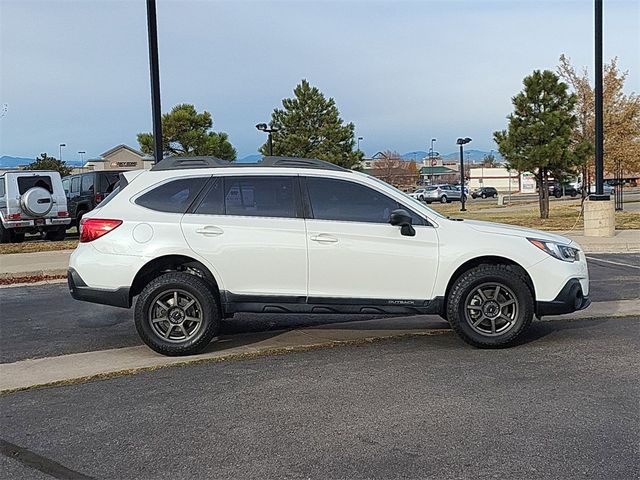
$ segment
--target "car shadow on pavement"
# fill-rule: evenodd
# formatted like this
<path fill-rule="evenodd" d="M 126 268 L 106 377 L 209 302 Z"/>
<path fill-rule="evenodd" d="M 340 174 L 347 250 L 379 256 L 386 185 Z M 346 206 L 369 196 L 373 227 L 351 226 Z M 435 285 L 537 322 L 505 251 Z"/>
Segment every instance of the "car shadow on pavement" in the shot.
<path fill-rule="evenodd" d="M 566 320 L 558 320 L 544 321 L 534 320 L 528 332 L 524 335 L 514 344 L 510 347 L 515 347 L 535 342 L 550 335 L 564 331 L 588 329 L 606 323 L 609 319 L 568 319 Z"/>

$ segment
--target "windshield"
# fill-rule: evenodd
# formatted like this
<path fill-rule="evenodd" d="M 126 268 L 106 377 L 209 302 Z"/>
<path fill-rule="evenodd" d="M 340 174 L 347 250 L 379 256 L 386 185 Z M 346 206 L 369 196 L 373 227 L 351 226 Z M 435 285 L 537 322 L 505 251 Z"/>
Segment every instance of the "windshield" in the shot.
<path fill-rule="evenodd" d="M 371 179 L 378 183 L 383 185 L 386 187 L 391 189 L 397 193 L 400 193 L 408 202 L 412 207 L 417 208 L 421 211 L 425 211 L 429 214 L 442 219 L 446 219 L 447 217 L 426 206 L 421 202 L 415 198 L 393 186 L 375 177 L 367 175 L 367 178 Z M 427 190 L 431 189 L 435 189 L 437 187 L 428 187 Z"/>

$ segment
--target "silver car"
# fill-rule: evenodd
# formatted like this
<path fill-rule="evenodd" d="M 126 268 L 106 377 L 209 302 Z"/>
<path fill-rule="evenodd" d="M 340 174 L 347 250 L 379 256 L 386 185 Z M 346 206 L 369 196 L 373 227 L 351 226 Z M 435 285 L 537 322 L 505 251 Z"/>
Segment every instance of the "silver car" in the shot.
<path fill-rule="evenodd" d="M 462 196 L 461 191 L 452 185 L 445 184 L 443 185 L 438 185 L 426 187 L 426 190 L 424 194 L 424 201 L 427 203 L 437 202 L 442 203 L 448 203 L 452 201 L 460 201 Z"/>

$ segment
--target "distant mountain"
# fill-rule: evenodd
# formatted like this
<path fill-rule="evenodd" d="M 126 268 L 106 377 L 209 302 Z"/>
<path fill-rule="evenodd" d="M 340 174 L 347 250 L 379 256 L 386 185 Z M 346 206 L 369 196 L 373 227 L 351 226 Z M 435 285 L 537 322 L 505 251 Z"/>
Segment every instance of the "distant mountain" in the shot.
<path fill-rule="evenodd" d="M 401 155 L 401 159 L 404 160 L 410 161 L 415 160 L 418 162 L 422 161 L 422 159 L 428 156 L 428 152 L 422 151 L 411 151 L 413 152 L 408 152 Z"/>
<path fill-rule="evenodd" d="M 0 168 L 15 168 L 27 165 L 33 162 L 34 158 L 17 157 L 9 156 L 0 156 Z"/>
<path fill-rule="evenodd" d="M 25 166 L 35 161 L 35 158 L 18 157 L 8 156 L 0 156 L 0 168 L 8 169 L 9 168 L 16 168 Z M 79 160 L 70 160 L 64 162 L 71 167 L 81 167 L 83 163 Z"/>
<path fill-rule="evenodd" d="M 489 155 L 492 152 L 473 149 L 464 149 L 465 161 L 469 160 L 470 162 L 475 163 L 481 162 L 485 156 Z M 420 151 L 413 151 L 405 153 L 401 155 L 401 160 L 411 161 L 415 160 L 419 162 L 428 157 L 428 152 L 419 150 Z M 455 151 L 447 154 L 442 154 L 441 158 L 445 160 L 459 160 L 459 151 Z M 494 151 L 493 154 L 498 161 L 502 161 L 502 157 L 498 152 Z"/>
<path fill-rule="evenodd" d="M 465 149 L 464 152 L 465 161 L 469 160 L 474 163 L 481 162 L 485 156 L 489 155 L 491 152 L 479 150 L 471 149 Z M 459 151 L 455 151 L 444 155 L 441 157 L 445 160 L 459 160 Z M 493 151 L 493 154 L 498 161 L 502 161 L 502 157 L 497 151 Z"/>

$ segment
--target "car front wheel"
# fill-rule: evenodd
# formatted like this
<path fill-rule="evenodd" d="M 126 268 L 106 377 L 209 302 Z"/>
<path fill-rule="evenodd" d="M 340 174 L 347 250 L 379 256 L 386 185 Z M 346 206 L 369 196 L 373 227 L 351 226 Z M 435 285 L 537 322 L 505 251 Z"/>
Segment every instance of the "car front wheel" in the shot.
<path fill-rule="evenodd" d="M 220 322 L 220 314 L 218 302 L 210 286 L 202 279 L 191 274 L 182 272 L 170 272 L 157 277 L 146 286 L 137 300 L 134 314 L 136 328 L 141 338 L 150 348 L 163 355 L 178 356 L 195 354 L 204 349 L 218 333 Z"/>
<path fill-rule="evenodd" d="M 534 311 L 534 301 L 531 291 L 523 277 L 507 266 L 503 265 L 481 265 L 465 272 L 456 280 L 450 292 L 447 302 L 447 317 L 453 330 L 468 344 L 481 348 L 498 348 L 512 345 L 530 326 Z"/>
<path fill-rule="evenodd" d="M 443 204 L 447 203 L 448 201 L 447 197 L 445 196 L 447 195 L 443 195 L 440 199 L 440 202 Z"/>

